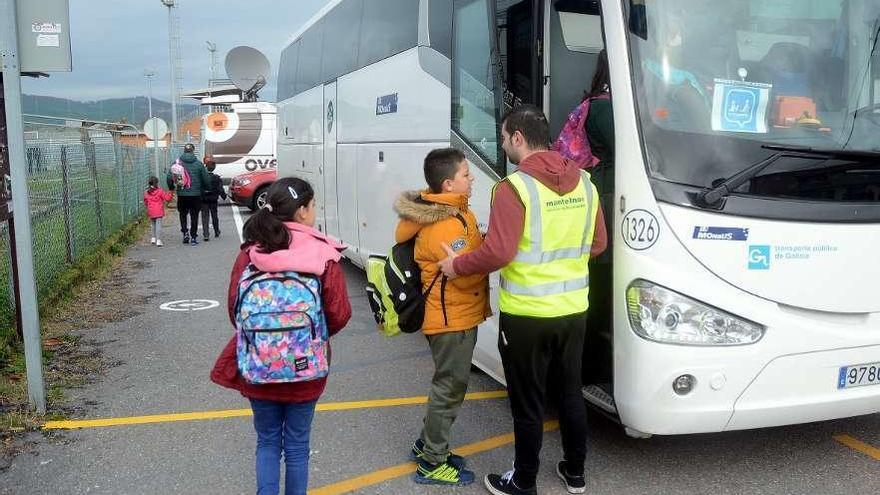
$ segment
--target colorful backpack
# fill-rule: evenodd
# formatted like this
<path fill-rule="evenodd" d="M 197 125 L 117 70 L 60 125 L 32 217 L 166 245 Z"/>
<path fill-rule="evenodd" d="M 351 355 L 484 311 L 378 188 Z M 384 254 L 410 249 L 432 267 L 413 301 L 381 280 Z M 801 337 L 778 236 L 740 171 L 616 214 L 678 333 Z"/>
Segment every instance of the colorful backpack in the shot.
<path fill-rule="evenodd" d="M 576 107 L 569 115 L 557 139 L 553 144 L 551 149 L 558 152 L 564 157 L 576 162 L 581 169 L 589 169 L 598 164 L 599 160 L 592 152 L 586 132 L 585 125 L 589 112 L 591 101 L 595 99 L 610 99 L 608 92 L 595 97 L 587 98 Z"/>
<path fill-rule="evenodd" d="M 328 345 L 329 335 L 320 295 L 321 291 L 320 282 L 317 277 L 293 272 L 265 273 L 250 265 L 244 271 L 240 279 L 235 312 L 237 335 L 237 362 L 239 371 L 246 382 L 254 384 L 287 383 L 313 380 L 328 375 Z"/>
<path fill-rule="evenodd" d="M 191 178 L 187 170 L 178 159 L 171 167 L 171 172 L 174 179 L 174 183 L 176 188 L 191 188 Z"/>

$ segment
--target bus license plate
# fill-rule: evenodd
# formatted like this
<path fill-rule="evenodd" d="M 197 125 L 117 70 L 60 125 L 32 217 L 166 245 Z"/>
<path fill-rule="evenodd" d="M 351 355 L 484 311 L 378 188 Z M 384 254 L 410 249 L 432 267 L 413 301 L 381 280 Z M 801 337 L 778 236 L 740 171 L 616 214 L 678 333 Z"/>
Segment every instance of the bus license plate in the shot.
<path fill-rule="evenodd" d="M 863 364 L 846 366 L 840 368 L 837 388 L 842 389 L 872 385 L 880 385 L 880 362 Z"/>

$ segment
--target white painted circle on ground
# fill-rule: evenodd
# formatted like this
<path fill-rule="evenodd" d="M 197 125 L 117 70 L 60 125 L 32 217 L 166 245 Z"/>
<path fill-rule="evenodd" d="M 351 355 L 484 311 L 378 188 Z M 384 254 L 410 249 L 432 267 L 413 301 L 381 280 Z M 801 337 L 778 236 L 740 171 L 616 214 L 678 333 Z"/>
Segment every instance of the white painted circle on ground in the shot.
<path fill-rule="evenodd" d="M 170 311 L 195 311 L 211 309 L 219 306 L 219 301 L 200 299 L 185 299 L 187 300 L 182 300 L 167 302 L 160 305 L 160 309 Z"/>

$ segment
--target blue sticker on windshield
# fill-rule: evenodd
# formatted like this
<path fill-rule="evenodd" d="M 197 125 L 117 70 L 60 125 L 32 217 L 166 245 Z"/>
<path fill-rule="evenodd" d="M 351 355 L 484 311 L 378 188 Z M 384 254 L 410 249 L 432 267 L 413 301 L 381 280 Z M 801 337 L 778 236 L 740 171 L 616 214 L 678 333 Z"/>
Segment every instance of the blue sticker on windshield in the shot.
<path fill-rule="evenodd" d="M 767 84 L 731 81 L 716 79 L 713 98 L 712 121 L 712 129 L 716 131 L 753 133 L 767 133 L 767 128 L 766 112 L 769 101 L 769 92 L 772 86 Z"/>
<path fill-rule="evenodd" d="M 722 227 L 702 226 L 694 226 L 693 239 L 706 240 L 737 241 L 747 241 L 749 234 L 749 228 Z"/>

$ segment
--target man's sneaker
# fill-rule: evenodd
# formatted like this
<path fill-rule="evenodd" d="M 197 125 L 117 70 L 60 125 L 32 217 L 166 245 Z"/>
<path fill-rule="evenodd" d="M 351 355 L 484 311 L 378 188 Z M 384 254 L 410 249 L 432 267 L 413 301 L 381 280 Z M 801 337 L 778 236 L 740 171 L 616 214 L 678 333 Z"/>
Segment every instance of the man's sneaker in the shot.
<path fill-rule="evenodd" d="M 578 494 L 585 493 L 586 487 L 584 475 L 574 476 L 570 475 L 566 469 L 566 461 L 559 461 L 556 466 L 556 472 L 565 485 L 567 492 L 573 494 Z"/>
<path fill-rule="evenodd" d="M 484 479 L 484 485 L 489 492 L 495 495 L 537 495 L 537 491 L 535 486 L 524 489 L 517 486 L 513 481 L 513 475 L 514 471 L 509 471 L 503 475 L 493 474 L 487 475 Z"/>
<path fill-rule="evenodd" d="M 183 244 L 188 244 L 190 243 L 190 239 L 188 235 L 184 235 L 183 238 Z"/>
<path fill-rule="evenodd" d="M 421 439 L 417 439 L 412 445 L 409 457 L 411 461 L 416 462 L 420 460 L 424 453 L 424 443 Z M 457 468 L 462 469 L 466 467 L 466 461 L 464 457 L 450 452 L 447 457 L 446 462 Z"/>
<path fill-rule="evenodd" d="M 430 464 L 423 460 L 419 460 L 414 479 L 417 484 L 424 484 L 454 486 L 463 486 L 473 483 L 475 476 L 473 472 L 468 470 L 456 467 L 447 462 L 436 465 Z"/>
<path fill-rule="evenodd" d="M 209 234 L 205 234 L 204 236 L 204 240 L 205 242 L 209 242 L 210 240 L 210 236 Z"/>
<path fill-rule="evenodd" d="M 157 241 L 155 237 L 151 237 L 151 244 L 156 244 L 156 240 Z"/>
<path fill-rule="evenodd" d="M 162 241 L 157 239 L 156 244 L 158 247 L 162 247 L 164 245 Z"/>
<path fill-rule="evenodd" d="M 215 238 L 219 238 L 220 236 L 220 232 L 219 230 L 215 230 L 214 238 L 215 236 Z"/>
<path fill-rule="evenodd" d="M 199 244 L 197 237 L 193 237 L 190 242 L 191 245 L 194 246 Z"/>

